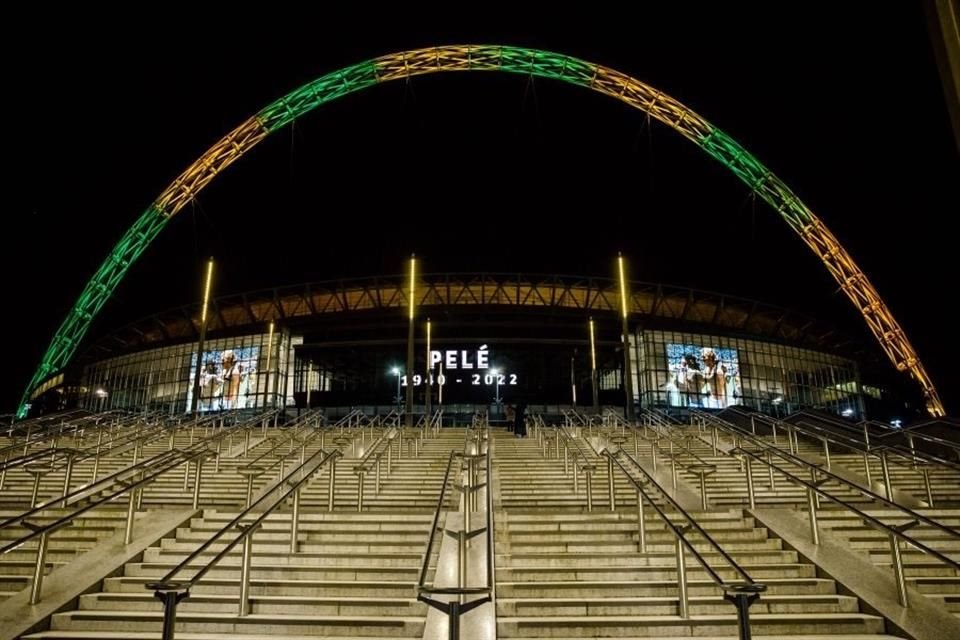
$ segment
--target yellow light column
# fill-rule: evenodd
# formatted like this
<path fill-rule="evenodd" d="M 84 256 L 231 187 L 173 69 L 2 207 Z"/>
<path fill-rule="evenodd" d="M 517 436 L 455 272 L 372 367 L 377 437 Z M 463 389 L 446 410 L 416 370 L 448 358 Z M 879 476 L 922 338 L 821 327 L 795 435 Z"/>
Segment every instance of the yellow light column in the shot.
<path fill-rule="evenodd" d="M 425 389 L 425 411 L 428 421 L 430 418 L 432 406 L 432 372 L 431 349 L 431 321 L 427 317 L 426 326 L 426 360 L 425 358 L 426 374 L 424 379 Z"/>
<path fill-rule="evenodd" d="M 203 370 L 203 364 L 204 347 L 207 325 L 208 309 L 212 284 L 214 261 L 212 255 L 208 261 L 207 265 L 202 306 L 201 315 L 200 331 L 199 335 L 196 368 L 194 374 L 194 379 L 193 392 L 191 406 L 191 411 L 196 415 L 198 411 L 199 401 L 199 396 L 201 388 L 201 374 Z"/>
<path fill-rule="evenodd" d="M 593 410 L 595 415 L 599 415 L 600 411 L 599 407 L 598 384 L 598 379 L 596 361 L 595 336 L 595 328 L 592 316 L 589 320 L 590 347 L 591 361 L 591 378 L 593 401 Z"/>
<path fill-rule="evenodd" d="M 624 259 L 621 252 L 618 256 L 618 266 L 620 290 L 622 325 L 622 342 L 624 362 L 624 376 L 623 385 L 626 397 L 625 408 L 625 418 L 633 424 L 635 418 L 633 386 L 630 350 L 628 319 L 629 308 Z"/>
<path fill-rule="evenodd" d="M 407 381 L 405 415 L 405 426 L 409 427 L 413 427 L 413 409 L 414 387 L 413 383 L 414 367 L 414 330 L 415 308 L 415 287 L 416 265 L 415 255 L 411 254 L 410 262 L 409 301 L 408 299 L 409 310 L 406 375 Z"/>

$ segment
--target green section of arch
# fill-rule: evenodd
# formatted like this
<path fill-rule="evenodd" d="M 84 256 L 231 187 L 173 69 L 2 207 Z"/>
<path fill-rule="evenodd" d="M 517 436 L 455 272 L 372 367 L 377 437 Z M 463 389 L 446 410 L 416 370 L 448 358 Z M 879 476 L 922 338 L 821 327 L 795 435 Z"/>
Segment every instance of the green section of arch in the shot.
<path fill-rule="evenodd" d="M 57 331 L 25 393 L 17 413 L 18 417 L 25 417 L 31 392 L 49 377 L 65 367 L 75 352 L 95 316 L 107 301 L 130 267 L 165 226 L 169 219 L 156 207 L 151 206 L 138 219 L 115 246 L 85 288 Z"/>

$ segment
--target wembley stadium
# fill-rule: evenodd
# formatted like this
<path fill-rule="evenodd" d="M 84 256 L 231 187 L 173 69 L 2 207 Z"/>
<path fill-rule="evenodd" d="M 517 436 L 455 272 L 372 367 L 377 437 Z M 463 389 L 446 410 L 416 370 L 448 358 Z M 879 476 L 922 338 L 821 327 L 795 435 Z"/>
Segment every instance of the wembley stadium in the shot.
<path fill-rule="evenodd" d="M 360 407 L 383 414 L 403 403 L 407 385 L 412 387 L 415 412 L 425 412 L 428 399 L 452 421 L 482 410 L 501 412 L 504 405 L 521 401 L 546 413 L 559 414 L 561 408 L 625 408 L 624 371 L 628 364 L 634 408 L 683 409 L 742 405 L 780 416 L 802 409 L 820 409 L 854 419 L 864 418 L 865 399 L 879 399 L 880 388 L 863 383 L 855 352 L 841 333 L 813 318 L 755 301 L 709 292 L 638 282 L 629 282 L 629 358 L 623 358 L 619 289 L 615 280 L 582 277 L 460 273 L 422 275 L 414 284 L 414 362 L 408 375 L 406 365 L 410 281 L 400 276 L 335 281 L 225 296 L 211 300 L 199 382 L 196 368 L 202 309 L 186 307 L 155 314 L 92 340 L 61 384 L 34 395 L 40 405 L 44 394 L 61 407 L 158 411 L 173 414 L 246 408 L 323 408 L 332 416 Z"/>

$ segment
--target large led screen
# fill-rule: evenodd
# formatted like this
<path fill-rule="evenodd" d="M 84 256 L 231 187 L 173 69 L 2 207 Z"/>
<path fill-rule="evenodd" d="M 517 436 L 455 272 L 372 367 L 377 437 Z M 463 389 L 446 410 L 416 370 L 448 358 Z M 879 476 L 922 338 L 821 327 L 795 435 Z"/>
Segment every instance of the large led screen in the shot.
<path fill-rule="evenodd" d="M 677 407 L 722 408 L 738 403 L 741 392 L 740 385 L 738 350 L 728 348 L 710 347 L 688 344 L 669 344 L 665 345 L 669 373 L 666 385 L 668 405 Z"/>
<path fill-rule="evenodd" d="M 200 386 L 198 410 L 203 412 L 249 408 L 254 407 L 256 398 L 256 367 L 258 359 L 259 347 L 237 347 L 233 348 L 205 351 L 203 355 L 204 365 L 200 375 Z M 198 353 L 194 352 L 191 357 L 191 373 L 187 396 L 187 412 L 191 411 L 195 381 L 195 375 Z"/>

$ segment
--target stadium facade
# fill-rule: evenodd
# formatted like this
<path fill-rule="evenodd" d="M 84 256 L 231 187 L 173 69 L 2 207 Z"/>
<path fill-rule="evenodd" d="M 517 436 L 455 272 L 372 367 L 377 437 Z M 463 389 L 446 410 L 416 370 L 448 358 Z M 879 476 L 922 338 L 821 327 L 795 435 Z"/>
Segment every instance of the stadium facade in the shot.
<path fill-rule="evenodd" d="M 401 405 L 408 384 L 414 387 L 414 403 L 422 410 L 427 400 L 451 414 L 470 414 L 485 407 L 496 413 L 507 403 L 521 402 L 549 413 L 570 405 L 592 407 L 594 365 L 600 406 L 625 405 L 619 293 L 615 280 L 583 277 L 457 273 L 423 275 L 416 286 L 415 363 L 413 376 L 405 375 L 408 291 L 402 276 L 323 282 L 222 297 L 213 301 L 197 380 L 200 308 L 181 308 L 147 317 L 95 340 L 55 389 L 39 389 L 34 396 L 59 394 L 58 401 L 96 410 L 119 408 L 185 413 L 196 403 L 199 411 L 273 407 L 325 407 L 334 414 L 355 406 L 379 413 Z M 744 405 L 777 415 L 812 407 L 854 418 L 864 417 L 866 402 L 880 391 L 862 383 L 856 354 L 834 329 L 814 319 L 757 301 L 659 284 L 633 282 L 630 286 L 629 341 L 633 399 L 637 406 L 676 409 Z M 430 319 L 432 340 L 428 356 L 426 322 Z M 589 320 L 595 328 L 592 349 Z"/>

